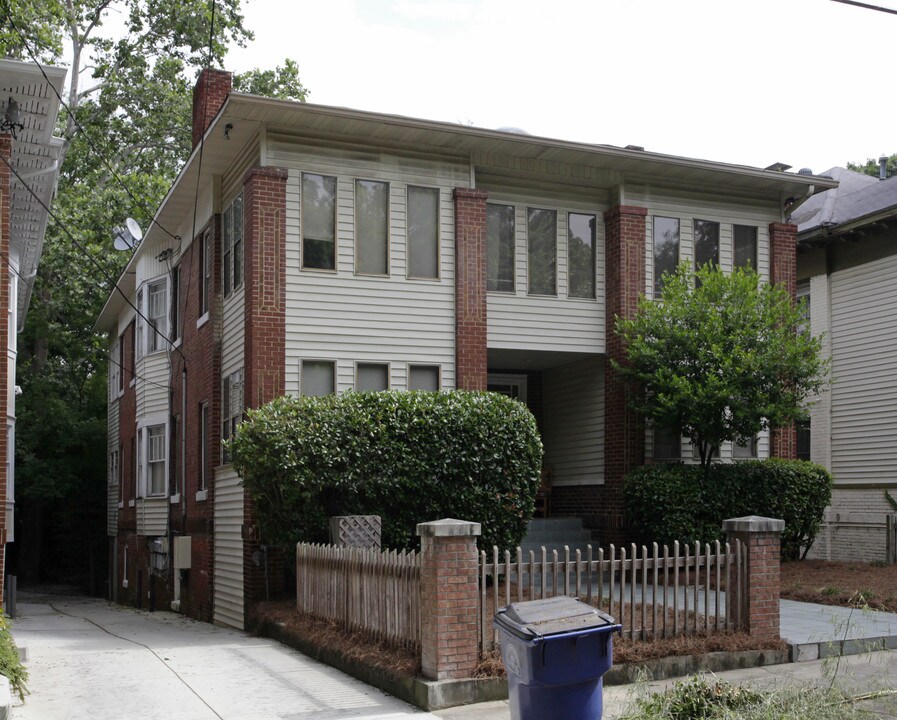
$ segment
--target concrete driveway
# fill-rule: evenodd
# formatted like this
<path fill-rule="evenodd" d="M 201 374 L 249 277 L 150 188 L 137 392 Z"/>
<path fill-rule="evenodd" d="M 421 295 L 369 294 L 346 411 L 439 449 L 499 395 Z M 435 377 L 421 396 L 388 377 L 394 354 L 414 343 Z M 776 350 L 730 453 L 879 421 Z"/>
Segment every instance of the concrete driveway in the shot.
<path fill-rule="evenodd" d="M 50 595 L 40 596 L 19 592 L 18 616 L 12 629 L 17 642 L 27 645 L 30 694 L 23 705 L 17 701 L 12 715 L 15 720 L 57 720 L 89 718 L 93 720 L 215 720 L 304 720 L 363 718 L 369 720 L 412 718 L 423 720 L 436 718 L 276 642 L 191 620 L 169 612 L 150 613 L 116 606 L 100 600 Z"/>

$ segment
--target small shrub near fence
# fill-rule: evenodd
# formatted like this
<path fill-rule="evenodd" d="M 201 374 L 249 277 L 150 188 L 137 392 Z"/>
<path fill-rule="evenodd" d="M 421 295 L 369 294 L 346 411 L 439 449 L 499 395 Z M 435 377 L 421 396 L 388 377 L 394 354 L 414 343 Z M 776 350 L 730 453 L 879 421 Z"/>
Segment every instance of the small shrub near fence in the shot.
<path fill-rule="evenodd" d="M 675 540 L 709 542 L 722 539 L 721 522 L 725 518 L 753 515 L 784 519 L 785 525 L 781 546 L 783 559 L 801 559 L 813 543 L 820 526 L 824 510 L 831 500 L 832 478 L 826 469 L 808 462 L 771 459 L 767 460 L 713 464 L 708 478 L 698 465 L 660 464 L 640 467 L 626 477 L 624 489 L 628 523 L 638 542 L 671 543 Z"/>

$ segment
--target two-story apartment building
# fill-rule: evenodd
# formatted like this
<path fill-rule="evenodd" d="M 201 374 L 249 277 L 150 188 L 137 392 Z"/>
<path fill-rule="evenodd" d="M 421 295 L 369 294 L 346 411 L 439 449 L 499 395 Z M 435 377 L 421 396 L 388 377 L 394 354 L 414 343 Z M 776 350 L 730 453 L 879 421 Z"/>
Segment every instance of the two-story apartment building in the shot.
<path fill-rule="evenodd" d="M 126 602 L 170 601 L 189 615 L 241 627 L 249 604 L 272 586 L 274 560 L 260 544 L 249 504 L 221 446 L 245 411 L 284 393 L 321 394 L 355 389 L 498 390 L 527 402 L 541 427 L 552 488 L 552 514 L 584 516 L 611 536 L 622 523 L 621 480 L 663 444 L 662 456 L 691 451 L 680 442 L 652 443 L 653 437 L 626 407 L 626 391 L 609 366 L 623 351 L 613 331 L 614 317 L 634 313 L 640 294 L 653 295 L 657 276 L 681 259 L 717 263 L 725 269 L 750 261 L 768 279 L 794 287 L 795 227 L 786 222 L 786 207 L 836 183 L 821 178 L 663 155 L 634 148 L 588 145 L 499 131 L 229 93 L 229 74 L 205 70 L 194 91 L 194 151 L 163 203 L 98 321 L 122 370 L 111 367 L 109 402 L 109 538 L 116 598 Z M 794 454 L 794 433 L 784 431 L 774 443 L 763 437 L 746 450 L 723 447 L 721 454 Z"/>

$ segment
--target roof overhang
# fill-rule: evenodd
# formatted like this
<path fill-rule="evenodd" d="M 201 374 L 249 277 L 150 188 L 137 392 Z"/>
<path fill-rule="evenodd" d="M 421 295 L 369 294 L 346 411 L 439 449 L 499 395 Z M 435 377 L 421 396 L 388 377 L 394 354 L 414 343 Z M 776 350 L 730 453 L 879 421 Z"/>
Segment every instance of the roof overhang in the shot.
<path fill-rule="evenodd" d="M 881 228 L 888 227 L 897 227 L 897 206 L 893 206 L 863 216 L 851 219 L 845 223 L 816 226 L 806 231 L 798 233 L 797 240 L 799 244 L 808 247 L 819 245 L 836 240 L 842 239 L 863 230 L 877 225 Z"/>
<path fill-rule="evenodd" d="M 11 96 L 18 103 L 23 127 L 11 141 L 11 164 L 22 179 L 10 173 L 10 229 L 9 246 L 11 257 L 19 259 L 20 291 L 18 295 L 18 330 L 22 329 L 30 300 L 34 280 L 41 255 L 49 215 L 42 205 L 50 207 L 56 191 L 63 146 L 63 141 L 53 136 L 60 107 L 57 92 L 61 97 L 67 69 L 43 65 L 43 72 L 34 64 L 4 59 L 0 63 L 0 103 L 4 109 Z"/>

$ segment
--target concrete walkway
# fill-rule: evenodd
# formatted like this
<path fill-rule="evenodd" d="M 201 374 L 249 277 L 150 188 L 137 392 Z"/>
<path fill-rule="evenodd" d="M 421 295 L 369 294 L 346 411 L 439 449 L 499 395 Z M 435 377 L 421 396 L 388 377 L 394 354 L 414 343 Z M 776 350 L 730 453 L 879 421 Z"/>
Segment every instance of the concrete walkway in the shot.
<path fill-rule="evenodd" d="M 24 705 L 17 701 L 12 716 L 15 720 L 60 720 L 88 718 L 95 720 L 231 720 L 313 720 L 349 719 L 388 720 L 411 717 L 435 720 L 432 716 L 277 643 L 192 620 L 169 612 L 151 613 L 115 606 L 100 600 L 53 596 L 32 596 L 20 591 L 13 636 L 27 648 L 30 693 Z"/>

